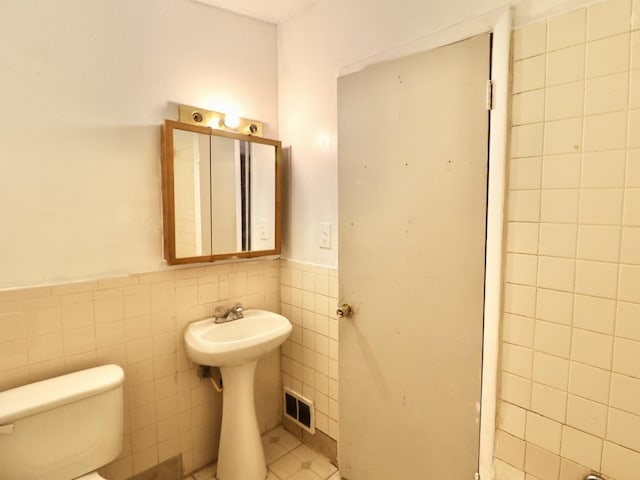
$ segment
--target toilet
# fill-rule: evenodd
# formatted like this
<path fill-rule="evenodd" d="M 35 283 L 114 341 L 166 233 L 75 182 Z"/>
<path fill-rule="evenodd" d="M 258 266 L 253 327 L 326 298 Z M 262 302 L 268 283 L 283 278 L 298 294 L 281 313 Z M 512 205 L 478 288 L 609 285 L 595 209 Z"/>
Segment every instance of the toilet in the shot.
<path fill-rule="evenodd" d="M 0 393 L 0 480 L 97 480 L 104 479 L 95 470 L 114 460 L 122 450 L 123 426 L 123 387 L 124 373 L 121 367 L 114 365 L 105 365 L 14 388 Z"/>

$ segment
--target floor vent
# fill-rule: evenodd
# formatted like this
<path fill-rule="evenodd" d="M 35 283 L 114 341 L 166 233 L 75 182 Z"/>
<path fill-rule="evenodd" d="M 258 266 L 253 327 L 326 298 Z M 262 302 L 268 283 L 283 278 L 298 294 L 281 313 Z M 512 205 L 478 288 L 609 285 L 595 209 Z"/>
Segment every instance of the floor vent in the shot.
<path fill-rule="evenodd" d="M 284 415 L 301 427 L 310 433 L 315 434 L 315 418 L 314 405 L 313 401 L 309 400 L 288 388 L 284 386 Z"/>

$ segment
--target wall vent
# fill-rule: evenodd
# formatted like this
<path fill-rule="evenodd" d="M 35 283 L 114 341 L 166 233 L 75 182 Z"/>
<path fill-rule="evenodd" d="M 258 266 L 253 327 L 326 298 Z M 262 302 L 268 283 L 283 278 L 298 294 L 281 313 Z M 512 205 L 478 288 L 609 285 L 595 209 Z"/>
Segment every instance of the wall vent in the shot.
<path fill-rule="evenodd" d="M 314 402 L 306 398 L 286 387 L 284 387 L 284 415 L 296 424 L 312 434 L 315 434 L 315 417 Z"/>

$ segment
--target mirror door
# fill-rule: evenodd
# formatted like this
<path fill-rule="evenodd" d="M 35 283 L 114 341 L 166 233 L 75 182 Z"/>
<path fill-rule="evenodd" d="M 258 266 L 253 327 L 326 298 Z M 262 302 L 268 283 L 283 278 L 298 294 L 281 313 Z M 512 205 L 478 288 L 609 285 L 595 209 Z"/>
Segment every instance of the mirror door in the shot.
<path fill-rule="evenodd" d="M 189 263 L 227 258 L 237 258 L 276 254 L 280 252 L 280 142 L 262 138 L 213 130 L 207 127 L 191 125 L 167 120 L 163 130 L 163 194 L 165 257 L 169 264 Z"/>

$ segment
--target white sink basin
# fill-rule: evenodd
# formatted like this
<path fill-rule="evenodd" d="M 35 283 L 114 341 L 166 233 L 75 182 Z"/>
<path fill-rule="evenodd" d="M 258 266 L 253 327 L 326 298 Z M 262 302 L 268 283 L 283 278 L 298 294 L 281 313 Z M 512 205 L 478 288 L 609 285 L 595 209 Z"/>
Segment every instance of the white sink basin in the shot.
<path fill-rule="evenodd" d="M 192 323 L 187 328 L 184 335 L 187 352 L 192 361 L 199 364 L 220 367 L 223 383 L 223 411 L 218 455 L 217 480 L 264 480 L 268 474 L 255 411 L 254 390 L 254 376 L 258 358 L 282 344 L 289 335 L 293 327 L 286 317 L 271 312 L 259 310 L 244 310 L 244 318 L 216 324 L 214 317 Z"/>
<path fill-rule="evenodd" d="M 289 335 L 292 329 L 292 325 L 286 317 L 269 311 L 248 309 L 244 311 L 244 318 L 216 324 L 213 317 L 189 324 L 185 332 L 185 341 L 188 354 L 191 360 L 197 364 L 221 367 L 239 365 L 257 359 L 282 344 Z"/>

